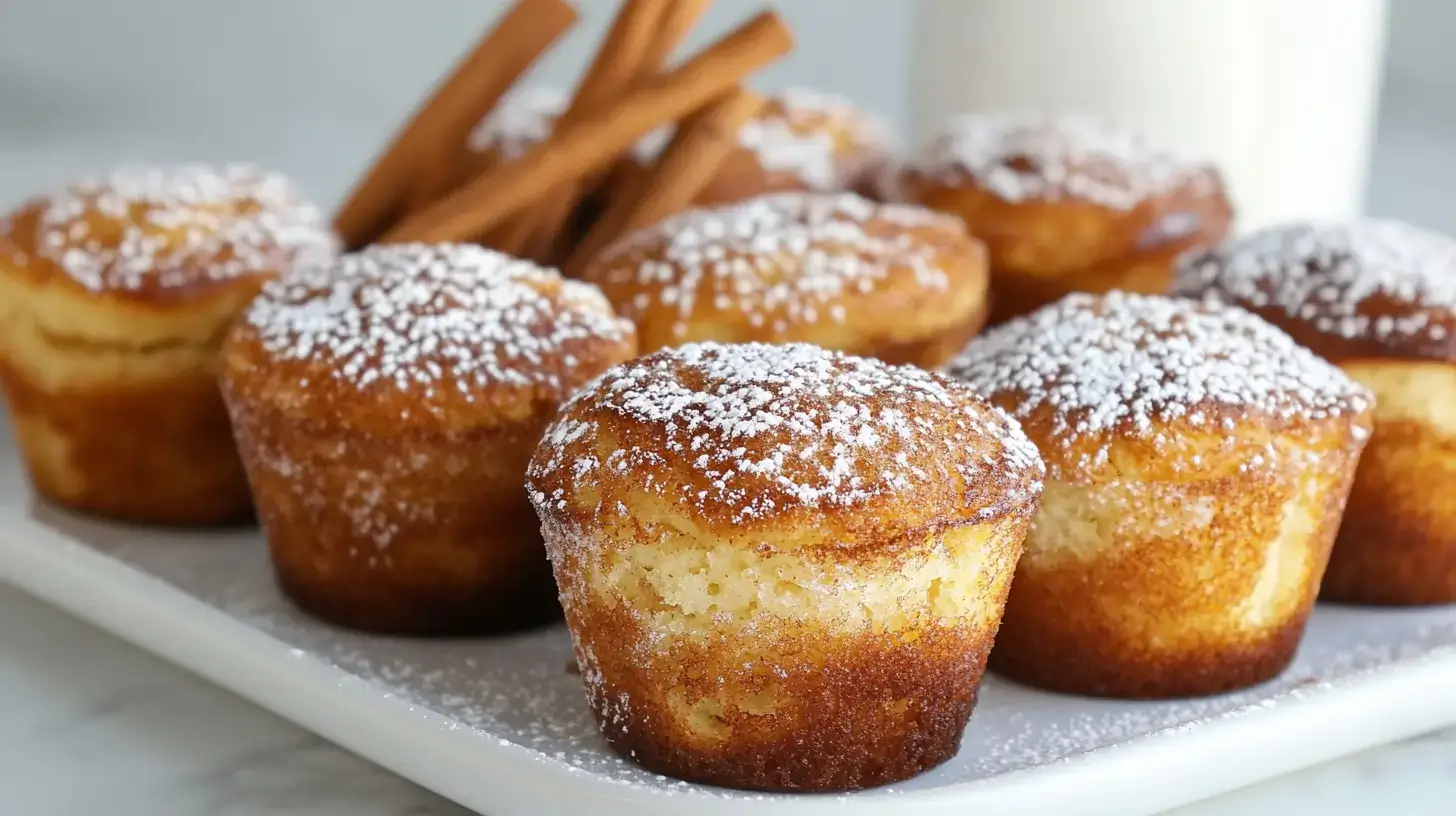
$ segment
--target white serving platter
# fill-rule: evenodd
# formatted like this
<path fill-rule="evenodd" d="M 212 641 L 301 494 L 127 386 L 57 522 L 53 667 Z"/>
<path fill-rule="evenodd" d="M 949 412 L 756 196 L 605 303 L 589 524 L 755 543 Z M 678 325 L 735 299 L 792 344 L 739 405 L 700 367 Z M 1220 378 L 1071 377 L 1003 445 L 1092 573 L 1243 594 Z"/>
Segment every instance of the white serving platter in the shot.
<path fill-rule="evenodd" d="M 1202 700 L 1159 703 L 1101 701 L 1043 693 L 988 676 L 958 757 L 929 773 L 901 785 L 850 795 L 763 795 L 689 785 L 642 771 L 611 753 L 596 731 L 570 663 L 569 640 L 560 626 L 513 637 L 426 641 L 373 637 L 338 631 L 296 612 L 274 587 L 261 537 L 256 530 L 179 533 L 107 524 L 58 511 L 31 497 L 6 433 L 0 445 L 0 578 L 107 630 L 486 816 L 717 814 L 843 816 L 995 813 L 1145 814 L 1167 809 L 1369 747 L 1456 722 L 1456 608 L 1392 611 L 1320 607 L 1295 664 L 1280 678 L 1254 690 Z"/>

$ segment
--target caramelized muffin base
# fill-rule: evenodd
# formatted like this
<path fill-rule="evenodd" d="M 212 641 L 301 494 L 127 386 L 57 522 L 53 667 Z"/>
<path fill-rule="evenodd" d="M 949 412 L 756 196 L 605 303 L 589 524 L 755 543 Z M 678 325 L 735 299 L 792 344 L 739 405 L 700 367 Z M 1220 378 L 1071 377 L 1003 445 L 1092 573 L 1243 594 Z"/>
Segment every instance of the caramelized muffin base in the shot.
<path fill-rule="evenodd" d="M 870 344 L 865 348 L 856 350 L 852 353 L 875 358 L 891 364 L 906 364 L 932 370 L 940 368 L 952 360 L 959 351 L 987 325 L 993 306 L 990 294 L 982 295 L 981 302 L 963 319 L 947 326 L 937 335 L 928 335 L 914 340 L 887 338 Z"/>
<path fill-rule="evenodd" d="M 0 361 L 0 378 L 18 445 L 35 490 L 51 502 L 87 513 L 135 523 L 181 526 L 218 524 L 245 521 L 252 511 L 248 486 L 214 376 L 210 370 L 181 371 L 161 379 L 128 381 L 119 376 L 109 382 L 41 383 L 15 365 Z"/>
<path fill-rule="evenodd" d="M 1081 576 L 1064 576 L 1061 581 L 1040 576 L 1019 583 L 1002 626 L 1006 643 L 995 651 L 990 670 L 1011 680 L 1051 692 L 1123 699 L 1165 699 L 1216 694 L 1245 688 L 1273 679 L 1289 666 L 1298 647 L 1313 603 L 1308 603 L 1281 622 L 1253 633 L 1209 632 L 1205 642 L 1189 644 L 1184 650 L 1172 652 L 1125 639 L 1125 633 L 1093 623 L 1070 625 L 1061 617 L 1075 612 L 1058 601 L 1058 593 L 1077 591 Z M 1035 638 L 1034 649 L 1024 642 L 1026 638 Z"/>
<path fill-rule="evenodd" d="M 533 431 L 413 432 L 384 436 L 291 417 L 231 400 L 236 432 L 281 587 L 302 608 L 326 620 L 353 628 L 393 634 L 452 635 L 522 628 L 560 616 L 536 518 L 520 483 Z"/>
<path fill-rule="evenodd" d="M 1428 424 L 1412 421 L 1381 421 L 1377 418 L 1376 430 L 1360 462 L 1350 500 L 1320 594 L 1324 600 L 1369 605 L 1400 606 L 1456 603 L 1456 478 L 1456 440 L 1450 439 Z"/>
<path fill-rule="evenodd" d="M 1177 257 L 1199 244 L 1184 241 L 1172 246 L 1141 252 L 1081 270 L 1044 275 L 1026 271 L 993 266 L 991 273 L 993 303 L 988 323 L 994 325 L 1031 312 L 1052 303 L 1073 292 L 1101 293 L 1115 290 L 1144 294 L 1164 294 L 1172 284 Z"/>
<path fill-rule="evenodd" d="M 640 670 L 623 664 L 632 652 L 594 651 L 602 659 L 588 673 L 610 678 L 591 692 L 594 713 L 606 739 L 618 753 L 660 773 L 691 782 L 736 788 L 785 792 L 857 790 L 902 781 L 941 764 L 958 752 L 994 636 L 994 628 L 978 631 L 930 628 L 909 644 L 897 634 L 839 636 L 806 626 L 797 640 L 767 644 L 750 640 L 748 650 L 728 637 L 670 648 L 666 658 L 681 668 L 682 685 L 656 685 Z M 628 632 L 619 616 L 586 614 L 578 622 L 600 632 Z M 668 727 L 643 727 L 647 723 L 679 723 L 685 720 L 698 726 L 695 734 Z"/>
<path fill-rule="evenodd" d="M 1163 698 L 1214 694 L 1253 685 L 1278 675 L 1292 658 L 1313 605 L 1349 491 L 1358 449 L 1334 430 L 1308 448 L 1276 442 L 1220 452 L 1214 440 L 1205 447 L 1204 473 L 1185 472 L 1186 482 L 1118 480 L 1089 486 L 1049 482 L 1011 593 L 991 668 L 1008 678 L 1053 691 L 1124 698 Z M 1112 460 L 1134 462 L 1130 449 L 1113 449 Z"/>
<path fill-rule="evenodd" d="M 699 783 L 764 791 L 848 791 L 903 781 L 947 760 L 958 751 L 997 629 L 1028 522 L 1026 508 L 1017 515 L 928 537 L 899 555 L 840 558 L 821 553 L 756 555 L 721 546 L 707 551 L 688 549 L 671 535 L 654 545 L 649 534 L 616 555 L 609 545 L 588 563 L 568 555 L 556 570 L 591 706 L 606 739 L 620 754 L 660 773 Z M 550 542 L 567 533 L 548 526 Z"/>

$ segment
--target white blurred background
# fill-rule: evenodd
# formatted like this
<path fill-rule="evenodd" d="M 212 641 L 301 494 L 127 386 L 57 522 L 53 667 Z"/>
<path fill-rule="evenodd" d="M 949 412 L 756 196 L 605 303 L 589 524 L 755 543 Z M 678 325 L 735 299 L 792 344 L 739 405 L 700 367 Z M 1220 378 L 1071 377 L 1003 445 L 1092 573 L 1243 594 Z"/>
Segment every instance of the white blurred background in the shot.
<path fill-rule="evenodd" d="M 507 4 L 501 0 L 0 0 L 0 203 L 121 161 L 243 158 L 289 171 L 326 205 L 335 202 L 401 116 Z M 1456 178 L 1456 6 L 1450 0 L 1391 0 L 1386 66 L 1368 209 L 1456 233 L 1456 208 L 1447 189 Z M 910 142 L 914 100 L 915 77 L 920 4 L 903 0 L 780 0 L 771 3 L 788 19 L 799 39 L 799 51 L 759 76 L 760 88 L 800 84 L 843 93 L 886 116 Z M 534 73 L 538 82 L 570 84 L 615 6 L 611 0 L 577 0 L 585 19 Z M 759 0 L 717 0 L 693 42 L 709 40 L 766 3 Z M 1321 21 L 1311 18 L 1306 36 L 1320 37 Z M 1328 0 L 1332 11 L 1351 0 Z M 971 7 L 984 0 L 957 0 Z"/>

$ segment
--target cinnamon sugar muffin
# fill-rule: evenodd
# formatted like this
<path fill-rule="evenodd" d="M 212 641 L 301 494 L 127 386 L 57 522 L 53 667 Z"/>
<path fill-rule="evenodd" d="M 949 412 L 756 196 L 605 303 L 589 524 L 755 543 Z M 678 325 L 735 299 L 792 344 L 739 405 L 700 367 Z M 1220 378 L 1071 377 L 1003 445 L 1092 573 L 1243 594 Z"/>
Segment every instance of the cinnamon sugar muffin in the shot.
<path fill-rule="evenodd" d="M 992 662 L 993 669 L 1020 681 L 1055 691 L 1124 697 L 1165 697 L 1217 693 L 1261 682 L 1282 671 L 1293 655 L 1316 595 L 1372 416 L 1369 392 L 1271 326 L 1245 310 L 1157 296 L 1112 293 L 1100 296 L 1078 294 L 988 332 L 951 365 L 951 373 L 1018 418 L 1045 458 L 1048 474 L 1043 501 L 1027 540 Z"/>
<path fill-rule="evenodd" d="M 552 134 L 557 120 L 565 111 L 570 99 L 565 91 L 555 87 L 529 87 L 509 94 L 485 117 L 481 120 L 470 134 L 467 145 L 471 159 L 467 164 L 467 176 L 472 177 L 497 164 L 516 160 Z"/>
<path fill-rule="evenodd" d="M 750 789 L 812 791 L 857 789 L 907 778 L 949 758 L 958 748 L 1026 529 L 1041 490 L 1042 461 L 1012 420 L 943 376 L 795 344 L 781 346 L 705 344 L 661 351 L 607 372 L 570 401 L 532 459 L 528 477 L 592 707 L 607 739 L 621 753 L 656 771 L 690 781 Z"/>
<path fill-rule="evenodd" d="M 268 285 L 229 335 L 224 348 L 223 388 L 280 584 L 300 606 L 338 624 L 378 631 L 423 634 L 472 632 L 531 623 L 552 612 L 551 581 L 534 514 L 521 487 L 527 460 L 562 401 L 584 381 L 636 353 L 631 326 L 617 318 L 597 289 L 474 245 L 413 245 L 375 246 Z"/>
<path fill-rule="evenodd" d="M 1269 229 L 1185 260 L 1177 288 L 1185 294 L 1210 296 L 1249 308 L 1290 333 L 1298 341 L 1342 368 L 1376 395 L 1375 432 L 1362 457 L 1323 588 L 1323 596 L 1331 600 L 1398 605 L 1456 602 L 1456 241 L 1396 221 L 1368 220 L 1341 224 L 1299 224 Z"/>
<path fill-rule="evenodd" d="M 643 352 L 698 341 L 743 342 L 808 342 L 831 349 L 930 368 L 944 363 L 983 325 L 986 313 L 987 269 L 985 251 L 956 220 L 915 206 L 878 204 L 853 194 L 779 193 L 720 208 L 694 209 L 621 239 L 594 258 L 581 277 L 600 286 L 619 312 L 636 324 Z"/>
<path fill-rule="evenodd" d="M 336 243 L 319 211 L 284 176 L 245 165 L 125 167 L 27 202 L 0 224 L 0 379 L 20 448 L 36 492 L 58 504 L 118 519 L 157 524 L 205 524 L 244 519 L 251 508 L 248 489 L 216 383 L 218 347 L 225 329 L 266 280 L 296 264 L 320 262 L 333 254 Z"/>
<path fill-rule="evenodd" d="M 902 184 L 904 198 L 962 217 L 971 233 L 988 244 L 992 268 L 993 324 L 1031 311 L 1074 291 L 1100 292 L 1114 290 L 1164 294 L 1170 286 L 1176 258 L 1191 249 L 1215 244 L 1227 234 L 1233 214 L 1220 174 L 1208 161 L 1177 155 L 1154 144 L 1140 134 L 1093 118 L 1022 113 L 992 113 L 956 117 L 911 160 Z"/>
<path fill-rule="evenodd" d="M 765 98 L 762 110 L 739 131 L 738 149 L 729 154 L 713 180 L 696 199 L 697 207 L 726 204 L 773 192 L 798 191 L 829 192 L 853 191 L 872 197 L 882 189 L 883 174 L 893 157 L 894 139 L 888 124 L 878 116 L 861 109 L 844 97 L 804 88 L 788 88 Z M 673 136 L 672 128 L 665 128 L 646 136 L 626 161 L 617 184 L 629 184 L 631 176 L 653 163 Z"/>

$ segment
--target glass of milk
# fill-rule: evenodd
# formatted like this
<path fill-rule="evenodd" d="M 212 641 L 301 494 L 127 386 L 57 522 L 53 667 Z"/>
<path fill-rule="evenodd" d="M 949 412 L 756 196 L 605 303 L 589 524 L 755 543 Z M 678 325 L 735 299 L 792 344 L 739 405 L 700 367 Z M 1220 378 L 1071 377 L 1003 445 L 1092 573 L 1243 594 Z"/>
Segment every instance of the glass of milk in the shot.
<path fill-rule="evenodd" d="M 930 0 L 922 0 L 915 88 L 917 138 L 923 139 L 949 117 L 964 112 L 1005 109 L 1079 112 L 1103 116 L 1140 129 L 1174 149 L 1211 156 L 1223 168 L 1238 212 L 1237 228 L 1242 231 L 1294 219 L 1348 218 L 1362 211 L 1384 55 L 1387 0 Z"/>

